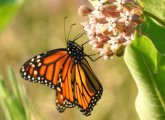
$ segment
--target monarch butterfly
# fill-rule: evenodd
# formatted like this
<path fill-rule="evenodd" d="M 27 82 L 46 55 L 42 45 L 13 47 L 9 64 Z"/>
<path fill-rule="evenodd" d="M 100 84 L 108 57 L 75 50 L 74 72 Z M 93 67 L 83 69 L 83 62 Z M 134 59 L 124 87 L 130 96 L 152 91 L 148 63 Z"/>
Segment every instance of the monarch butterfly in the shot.
<path fill-rule="evenodd" d="M 45 85 L 56 90 L 56 106 L 58 111 L 63 113 L 65 109 L 74 107 L 77 105 L 80 110 L 84 115 L 89 116 L 90 114 L 97 102 L 101 97 L 103 90 L 102 86 L 95 74 L 92 70 L 87 60 L 85 58 L 90 56 L 86 54 L 85 55 L 83 46 L 78 45 L 74 40 L 72 41 L 68 40 L 67 43 L 67 48 L 61 48 L 52 50 L 35 56 L 26 62 L 24 64 L 21 68 L 20 71 L 21 76 L 26 80 L 30 80 L 31 82 L 44 84 Z M 77 39 L 80 37 L 76 38 Z"/>

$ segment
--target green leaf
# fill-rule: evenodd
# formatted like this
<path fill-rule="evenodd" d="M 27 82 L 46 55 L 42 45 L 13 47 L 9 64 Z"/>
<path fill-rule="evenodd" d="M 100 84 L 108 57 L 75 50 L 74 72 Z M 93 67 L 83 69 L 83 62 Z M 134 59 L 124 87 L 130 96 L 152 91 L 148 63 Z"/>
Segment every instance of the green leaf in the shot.
<path fill-rule="evenodd" d="M 0 3 L 0 33 L 10 21 L 16 14 L 25 0 L 1 0 Z"/>
<path fill-rule="evenodd" d="M 30 114 L 28 101 L 27 96 L 26 94 L 22 83 L 21 80 L 17 80 L 14 71 L 11 69 L 8 70 L 8 75 L 9 79 L 8 81 L 3 78 L 1 74 L 0 77 L 0 103 L 2 107 L 4 114 L 6 118 L 6 120 L 30 120 Z"/>
<path fill-rule="evenodd" d="M 165 120 L 165 56 L 157 51 L 150 39 L 145 36 L 137 36 L 132 44 L 128 47 L 127 48 L 125 52 L 124 59 L 136 83 L 138 90 L 138 94 L 136 100 L 136 109 L 140 118 L 140 120 Z"/>
<path fill-rule="evenodd" d="M 152 41 L 155 46 L 159 52 L 164 53 L 165 53 L 165 28 L 160 26 L 156 24 L 155 23 L 155 22 L 148 17 L 146 17 L 146 19 L 142 24 L 142 34 L 144 34 L 148 36 Z"/>
<path fill-rule="evenodd" d="M 158 22 L 164 26 L 165 26 L 165 0 L 141 0 L 143 4 L 144 10 L 145 12 L 146 10 L 146 16 L 148 13 L 149 16 L 153 18 Z"/>

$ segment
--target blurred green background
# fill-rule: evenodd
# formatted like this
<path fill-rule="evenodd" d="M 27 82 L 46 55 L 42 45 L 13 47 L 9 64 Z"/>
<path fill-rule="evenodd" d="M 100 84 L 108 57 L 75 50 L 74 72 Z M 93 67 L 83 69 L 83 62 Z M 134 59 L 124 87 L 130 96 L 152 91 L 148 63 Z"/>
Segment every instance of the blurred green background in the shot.
<path fill-rule="evenodd" d="M 90 4 L 85 0 L 27 0 L 21 7 L 19 11 L 5 28 L 0 34 L 0 72 L 4 77 L 6 81 L 8 79 L 7 68 L 8 66 L 12 66 L 18 80 L 22 80 L 29 98 L 30 106 L 30 113 L 32 120 L 78 120 L 76 119 L 83 120 L 138 120 L 138 117 L 135 108 L 134 104 L 137 93 L 137 90 L 134 81 L 125 64 L 122 57 L 112 59 L 105 61 L 102 58 L 97 61 L 92 63 L 89 59 L 91 66 L 101 82 L 103 86 L 104 91 L 102 97 L 97 104 L 94 109 L 91 116 L 87 117 L 83 116 L 77 108 L 67 109 L 64 113 L 60 113 L 56 110 L 55 101 L 55 91 L 47 87 L 40 84 L 36 84 L 26 81 L 21 78 L 19 74 L 19 70 L 23 63 L 35 55 L 43 52 L 49 50 L 53 49 L 66 47 L 66 43 L 64 39 L 63 22 L 64 16 L 68 16 L 66 28 L 68 32 L 69 26 L 73 23 L 77 24 L 73 29 L 70 36 L 70 39 L 74 38 L 77 34 L 83 32 L 82 27 L 80 23 L 88 19 L 77 16 L 77 10 L 80 5 L 85 4 Z M 85 45 L 85 52 L 90 54 L 97 52 L 92 50 L 90 45 Z M 5 120 L 4 112 L 1 106 L 0 113 L 0 120 Z M 86 41 L 87 37 L 84 36 L 78 41 L 80 44 Z M 7 1 L 4 5 L 9 4 Z M 0 0 L 1 2 L 4 2 L 4 0 Z M 4 16 L 7 14 L 3 12 Z M 3 7 L 3 4 L 0 5 Z"/>

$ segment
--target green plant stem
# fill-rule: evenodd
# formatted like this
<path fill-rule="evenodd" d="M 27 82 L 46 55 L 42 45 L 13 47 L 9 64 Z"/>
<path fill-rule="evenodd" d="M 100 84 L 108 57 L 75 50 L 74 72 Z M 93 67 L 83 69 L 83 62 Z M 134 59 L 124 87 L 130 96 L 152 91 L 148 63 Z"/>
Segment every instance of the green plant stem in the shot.
<path fill-rule="evenodd" d="M 153 14 L 149 12 L 144 10 L 143 13 L 148 16 L 152 18 L 158 22 L 162 25 L 165 26 L 165 21 L 162 20 Z"/>

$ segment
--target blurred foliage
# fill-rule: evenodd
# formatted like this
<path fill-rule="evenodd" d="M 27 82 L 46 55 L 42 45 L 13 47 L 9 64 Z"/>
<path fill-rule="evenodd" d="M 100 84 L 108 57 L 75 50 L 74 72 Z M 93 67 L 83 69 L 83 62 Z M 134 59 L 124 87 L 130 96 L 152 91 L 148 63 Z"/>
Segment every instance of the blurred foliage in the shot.
<path fill-rule="evenodd" d="M 137 36 L 134 41 L 127 49 L 125 53 L 125 60 L 129 69 L 132 74 L 138 88 L 138 93 L 136 101 L 136 108 L 138 112 L 139 116 L 141 120 L 164 120 L 165 118 L 165 107 L 164 109 L 165 103 L 165 55 L 162 54 L 157 51 L 150 39 L 145 36 Z"/>
<path fill-rule="evenodd" d="M 0 77 L 0 101 L 1 99 L 0 103 L 3 109 L 3 112 L 5 116 L 6 120 L 30 120 L 29 109 L 28 101 L 27 96 L 25 92 L 24 86 L 20 80 L 16 79 L 16 77 L 14 71 L 12 69 L 8 69 L 8 82 L 6 79 L 5 80 L 1 74 Z"/>
<path fill-rule="evenodd" d="M 0 3 L 0 19 L 1 17 L 0 22 L 0 32 L 3 30 L 6 25 L 8 25 L 8 24 L 10 21 L 12 17 L 14 17 L 22 5 L 25 0 L 1 0 Z"/>

